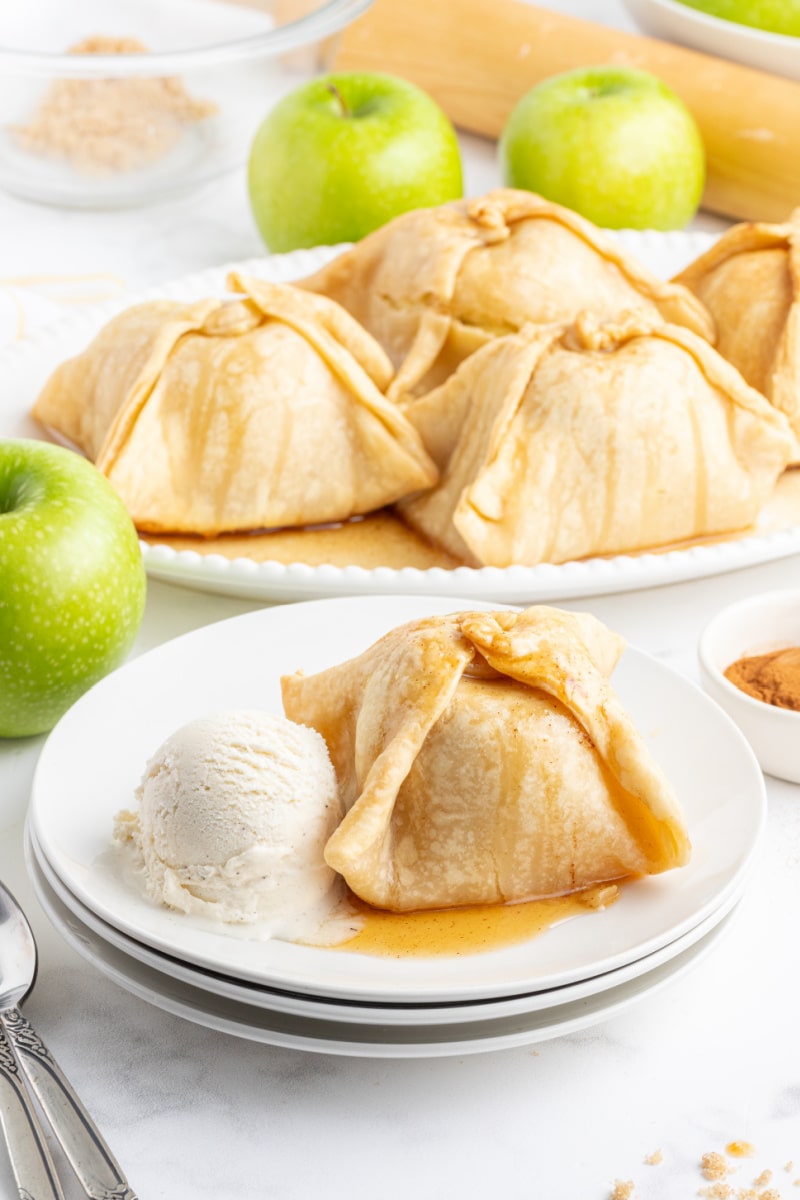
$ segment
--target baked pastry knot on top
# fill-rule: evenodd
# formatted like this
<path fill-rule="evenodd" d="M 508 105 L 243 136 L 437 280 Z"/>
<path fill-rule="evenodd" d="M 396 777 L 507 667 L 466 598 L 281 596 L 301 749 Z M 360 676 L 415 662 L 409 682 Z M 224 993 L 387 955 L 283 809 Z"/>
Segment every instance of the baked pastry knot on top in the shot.
<path fill-rule="evenodd" d="M 397 400 L 422 393 L 443 382 L 462 360 L 495 336 L 513 332 L 526 323 L 568 322 L 586 308 L 607 319 L 634 308 L 686 327 L 709 340 L 714 338 L 713 322 L 699 300 L 683 287 L 660 279 L 635 260 L 618 242 L 572 211 L 525 191 L 501 188 L 480 198 L 406 213 L 370 235 L 299 285 L 339 301 L 382 344 L 398 372 L 388 394 Z"/>
<path fill-rule="evenodd" d="M 689 861 L 690 844 L 679 802 L 608 680 L 624 648 L 624 641 L 591 616 L 540 606 L 521 612 L 465 612 L 420 620 L 394 629 L 357 658 L 312 676 L 294 675 L 282 679 L 284 706 L 288 719 L 314 727 L 326 740 L 347 812 L 325 847 L 325 858 L 359 897 L 371 904 L 396 911 L 495 903 L 562 895 L 608 881 L 666 871 Z"/>
<path fill-rule="evenodd" d="M 447 383 L 404 408 L 441 473 L 436 487 L 398 503 L 406 522 L 470 566 L 532 564 L 635 551 L 745 528 L 753 523 L 791 457 L 793 439 L 785 418 L 706 342 L 685 329 L 636 313 L 617 323 L 603 324 L 587 313 L 572 325 L 532 326 L 488 344 L 461 365 Z"/>
<path fill-rule="evenodd" d="M 82 354 L 58 366 L 32 409 L 36 419 L 87 454 L 115 486 L 140 531 L 214 535 L 223 532 L 333 522 L 371 511 L 435 482 L 438 473 L 411 424 L 383 394 L 393 372 L 384 352 L 347 312 L 330 300 L 290 288 L 232 274 L 227 285 L 243 298 L 231 301 L 211 299 L 189 304 L 163 300 L 130 308 L 109 322 Z"/>
<path fill-rule="evenodd" d="M 788 417 L 797 442 L 792 461 L 800 463 L 800 209 L 796 210 L 785 224 L 742 223 L 729 229 L 713 246 L 678 275 L 675 280 L 690 289 L 709 309 L 717 325 L 717 350 L 738 368 L 744 379 Z"/>

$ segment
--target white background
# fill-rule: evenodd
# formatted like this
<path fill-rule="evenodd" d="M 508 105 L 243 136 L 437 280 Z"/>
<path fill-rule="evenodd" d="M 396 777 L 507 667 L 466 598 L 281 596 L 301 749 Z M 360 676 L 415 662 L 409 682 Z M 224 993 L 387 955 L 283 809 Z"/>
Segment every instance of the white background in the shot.
<path fill-rule="evenodd" d="M 607 1200 L 616 1178 L 634 1180 L 636 1200 L 683 1200 L 701 1188 L 700 1156 L 742 1138 L 756 1146 L 756 1158 L 745 1160 L 731 1182 L 744 1187 L 764 1166 L 775 1169 L 773 1184 L 786 1199 L 800 1173 L 800 1048 L 797 1013 L 800 903 L 800 789 L 769 780 L 769 826 L 760 865 L 729 936 L 694 972 L 620 1018 L 573 1037 L 529 1048 L 455 1060 L 381 1062 L 308 1055 L 246 1043 L 172 1018 L 117 988 L 65 947 L 37 908 L 21 861 L 22 821 L 40 739 L 0 744 L 0 874 L 23 898 L 37 930 L 42 958 L 39 982 L 26 1009 L 95 1115 L 142 1200 L 317 1200 L 479 1200 Z M 0 276 L 106 271 L 133 288 L 261 252 L 240 176 L 233 176 L 192 198 L 137 212 L 98 214 L 61 212 L 0 197 Z M 758 591 L 800 584 L 800 560 L 796 558 L 710 580 L 584 604 L 635 643 L 696 679 L 695 645 L 701 628 L 722 605 Z M 198 626 L 257 606 L 152 583 L 137 652 Z M 468 191 L 474 194 L 498 182 L 491 145 L 465 138 Z M 620 4 L 562 0 L 551 7 L 632 29 Z M 12 1175 L 0 1147 L 0 1199 L 15 1195 Z M 664 1158 L 659 1166 L 645 1165 L 644 1158 L 659 1148 Z"/>

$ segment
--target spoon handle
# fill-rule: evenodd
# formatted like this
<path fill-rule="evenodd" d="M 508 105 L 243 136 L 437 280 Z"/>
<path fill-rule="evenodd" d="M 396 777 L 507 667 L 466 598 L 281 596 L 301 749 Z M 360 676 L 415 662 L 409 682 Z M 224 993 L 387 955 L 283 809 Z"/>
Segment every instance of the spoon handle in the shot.
<path fill-rule="evenodd" d="M 25 1017 L 15 1007 L 0 1012 L 0 1025 L 4 1026 L 23 1072 L 32 1087 L 57 1139 L 90 1200 L 137 1200 L 135 1195 L 99 1131 L 50 1052 Z"/>
<path fill-rule="evenodd" d="M 0 1121 L 7 1145 L 20 1200 L 63 1200 L 63 1195 L 42 1129 L 18 1068 L 17 1062 L 1 1025 L 0 1027 Z"/>

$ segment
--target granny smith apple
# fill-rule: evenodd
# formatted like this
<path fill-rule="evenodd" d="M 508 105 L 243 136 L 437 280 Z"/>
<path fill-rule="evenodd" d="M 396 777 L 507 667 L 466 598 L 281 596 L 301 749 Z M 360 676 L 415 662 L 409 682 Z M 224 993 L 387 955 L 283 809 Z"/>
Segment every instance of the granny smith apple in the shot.
<path fill-rule="evenodd" d="M 104 476 L 89 462 L 73 451 L 41 441 L 0 441 L 0 737 L 19 737 L 47 731 L 78 697 L 122 660 L 132 644 L 142 619 L 145 596 L 145 576 L 137 534 L 124 505 Z"/>
<path fill-rule="evenodd" d="M 402 79 L 374 73 L 345 73 L 320 77 L 286 95 L 268 114 L 253 140 L 249 163 L 249 191 L 252 208 L 260 233 L 270 250 L 282 252 L 301 247 L 355 241 L 407 210 L 444 203 L 462 196 L 462 170 L 457 136 L 448 118 L 428 94 Z"/>
<path fill-rule="evenodd" d="M 681 3 L 713 16 L 766 31 L 793 36 L 800 36 L 800 0 L 680 0 Z"/>
<path fill-rule="evenodd" d="M 500 139 L 500 157 L 505 182 L 511 186 L 531 190 L 580 213 L 601 227 L 668 230 L 683 228 L 698 209 L 705 181 L 705 155 L 701 135 L 688 109 L 674 92 L 652 74 L 624 67 L 603 66 L 572 71 L 551 77 L 526 94 L 511 113 Z"/>

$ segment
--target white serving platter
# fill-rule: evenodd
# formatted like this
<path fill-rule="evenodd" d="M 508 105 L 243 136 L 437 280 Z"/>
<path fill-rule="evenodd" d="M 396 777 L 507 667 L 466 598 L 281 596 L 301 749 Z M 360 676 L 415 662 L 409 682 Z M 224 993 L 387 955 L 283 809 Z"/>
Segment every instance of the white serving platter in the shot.
<path fill-rule="evenodd" d="M 333 596 L 376 594 L 430 594 L 523 603 L 623 592 L 706 577 L 784 557 L 800 551 L 800 523 L 775 529 L 767 519 L 750 534 L 666 551 L 580 560 L 557 565 L 468 568 L 403 568 L 259 561 L 254 557 L 227 557 L 208 544 L 201 551 L 141 541 L 145 564 L 150 576 L 200 590 L 262 600 L 287 601 Z M 43 431 L 30 419 L 29 411 L 46 379 L 60 362 L 82 350 L 113 314 L 133 304 L 160 298 L 188 300 L 225 293 L 225 280 L 231 269 L 282 283 L 308 275 L 340 252 L 343 247 L 322 247 L 220 266 L 99 306 L 87 307 L 0 351 L 0 437 L 43 437 Z M 662 277 L 669 277 L 711 245 L 712 236 L 697 232 L 622 231 L 614 236 L 643 263 Z"/>

